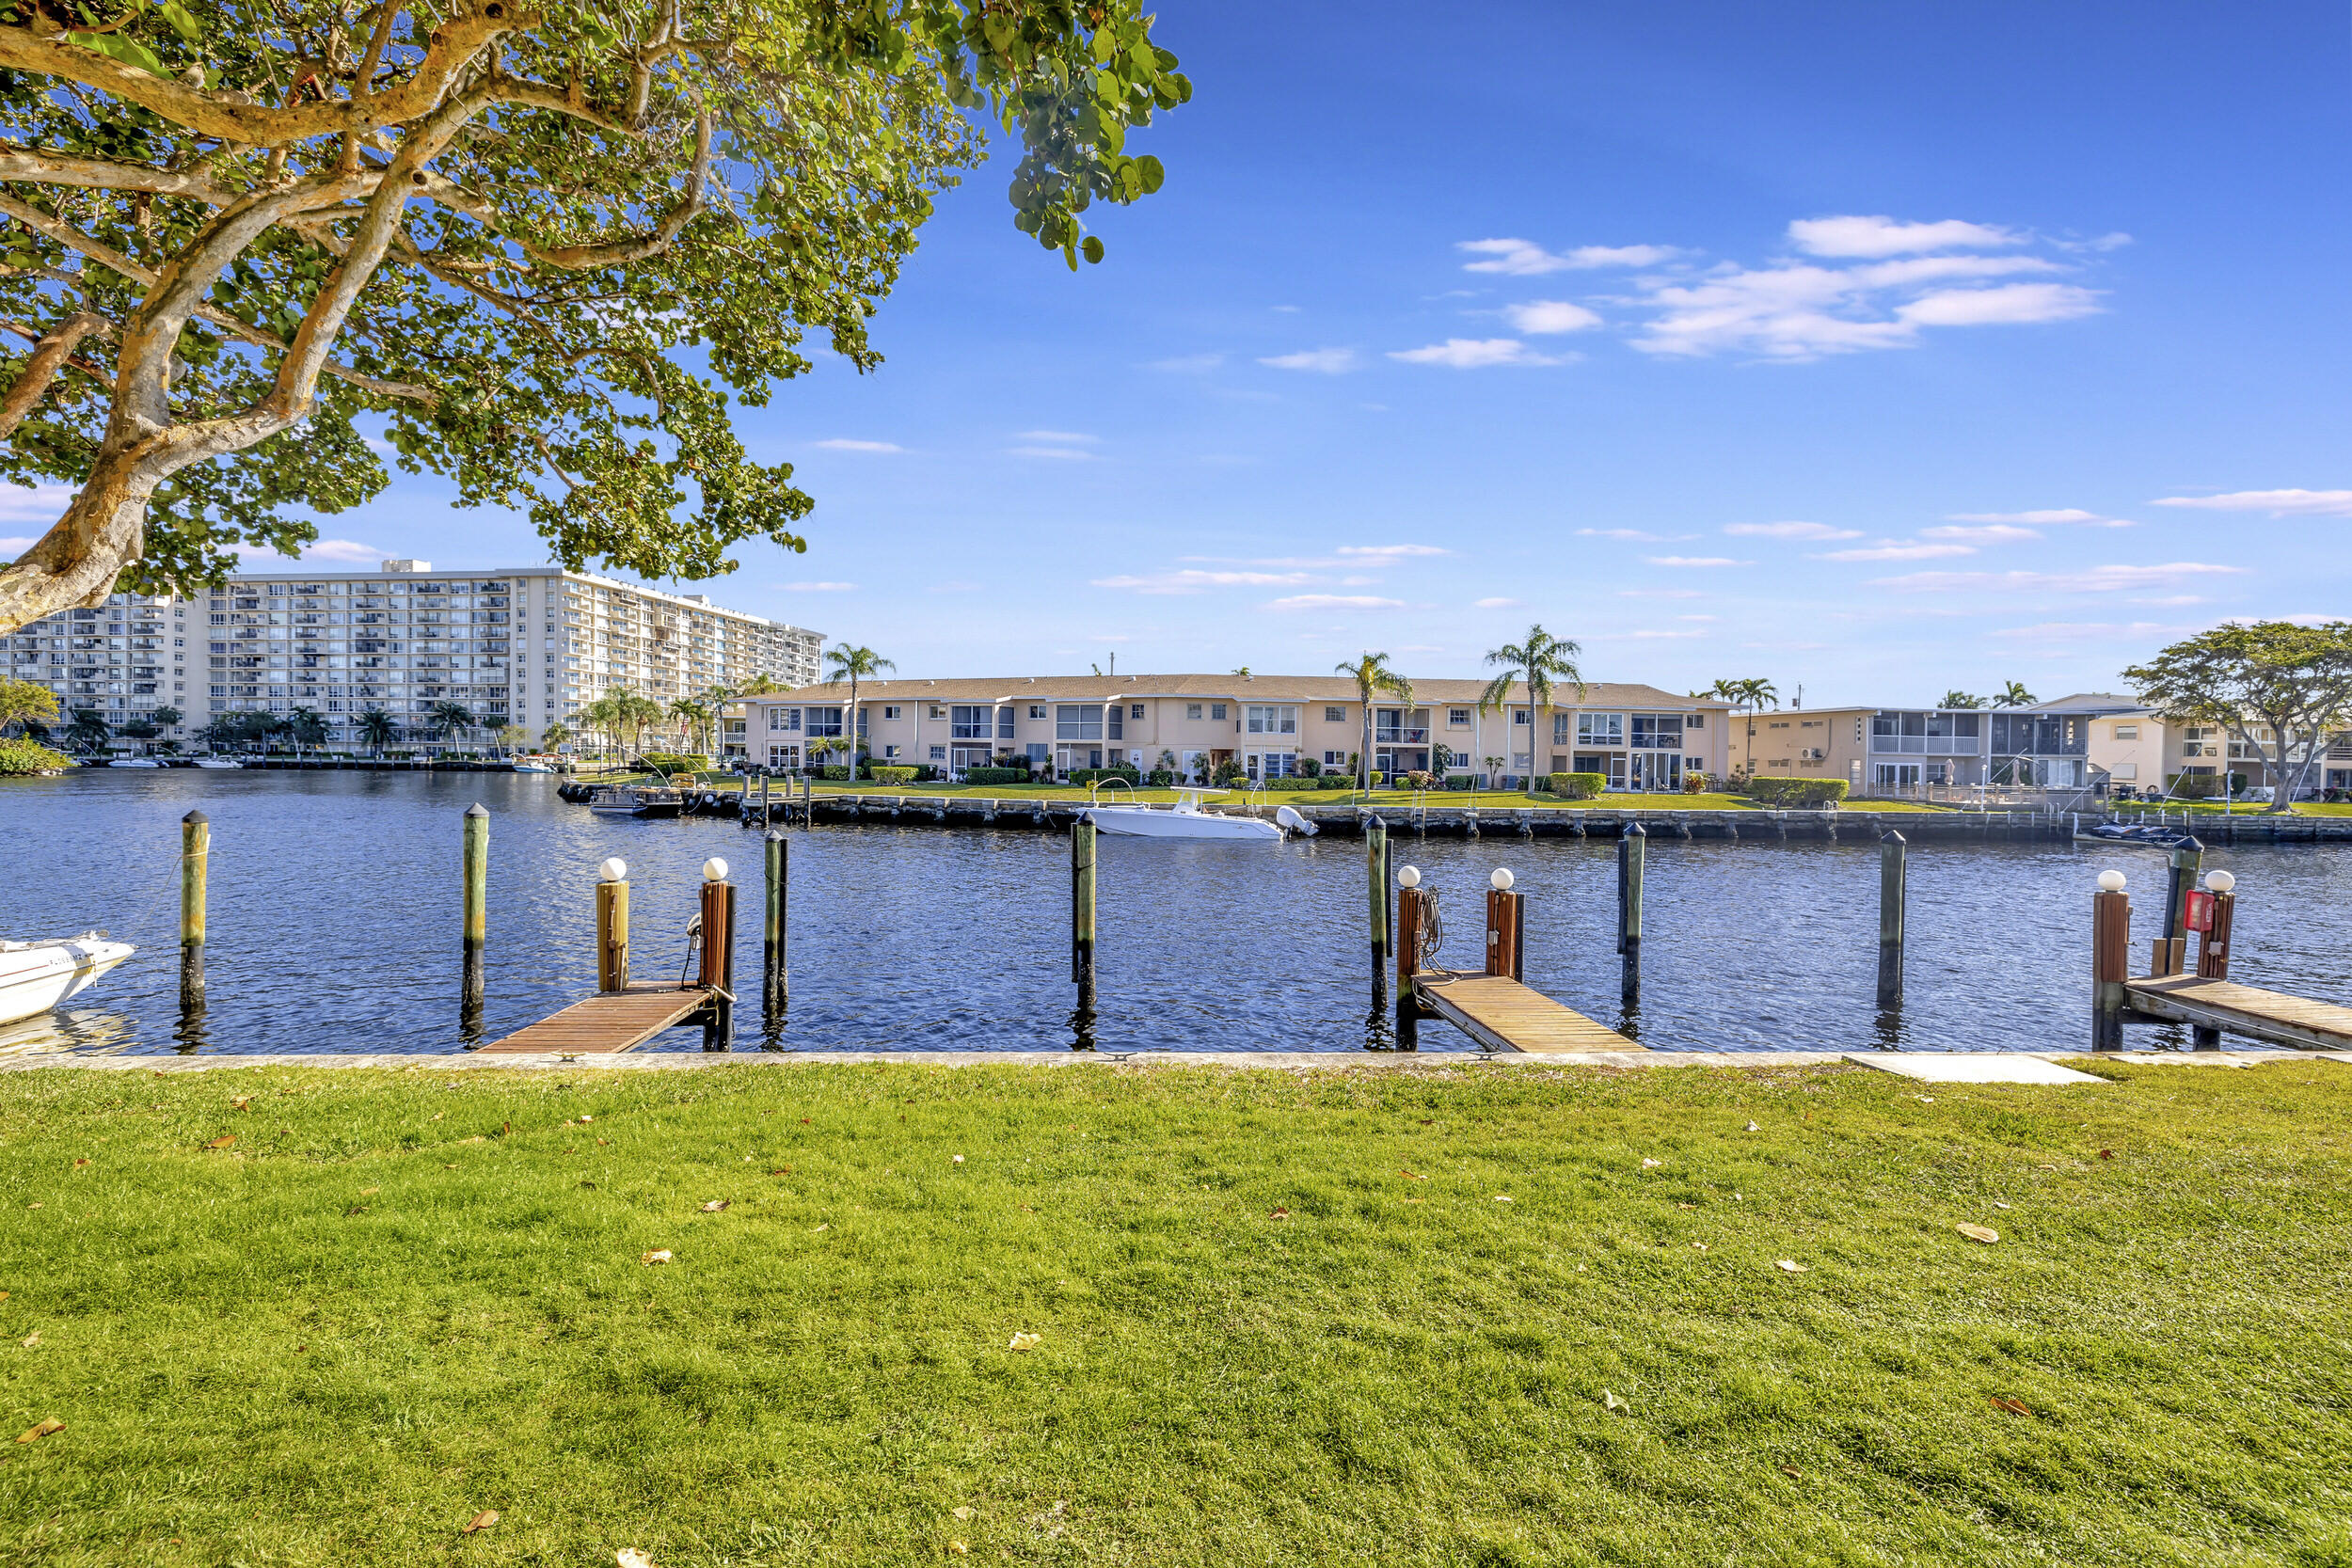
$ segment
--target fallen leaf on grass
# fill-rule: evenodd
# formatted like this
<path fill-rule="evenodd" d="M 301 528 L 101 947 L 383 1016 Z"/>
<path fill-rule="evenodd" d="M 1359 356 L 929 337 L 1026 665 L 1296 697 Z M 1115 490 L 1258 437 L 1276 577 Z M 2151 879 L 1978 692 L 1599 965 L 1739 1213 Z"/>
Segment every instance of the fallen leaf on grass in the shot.
<path fill-rule="evenodd" d="M 1494 1195 L 1494 1201 L 1502 1203 L 1510 1203 L 1514 1201 L 1510 1196 L 1506 1195 Z"/>
<path fill-rule="evenodd" d="M 488 1528 L 499 1523 L 501 1515 L 494 1510 L 486 1510 L 478 1513 L 462 1528 L 461 1534 L 471 1534 Z"/>
<path fill-rule="evenodd" d="M 363 1214 L 367 1212 L 367 1205 L 356 1205 L 346 1210 L 346 1217 L 352 1217 Z"/>
<path fill-rule="evenodd" d="M 1708 1243 L 1694 1242 L 1691 1243 L 1692 1250 L 1702 1253 L 1707 1253 L 1710 1249 Z"/>
<path fill-rule="evenodd" d="M 1995 1201 L 1993 1206 L 1996 1209 L 2004 1211 L 2010 1211 L 2012 1206 L 2006 1203 Z"/>
<path fill-rule="evenodd" d="M 1663 1163 L 1657 1159 L 1645 1157 L 1642 1162 L 1643 1168 L 1653 1168 L 1659 1166 Z"/>
<path fill-rule="evenodd" d="M 588 1114 L 582 1114 L 578 1119 L 580 1123 L 585 1124 L 592 1121 L 592 1116 Z"/>
<path fill-rule="evenodd" d="M 2103 1148 L 2098 1151 L 2097 1158 L 2104 1160 L 2110 1160 L 2114 1159 L 2113 1150 L 2106 1148 Z"/>
<path fill-rule="evenodd" d="M 728 1209 L 731 1200 L 719 1199 L 706 1202 L 701 1207 L 701 1212 L 719 1212 Z"/>
<path fill-rule="evenodd" d="M 1998 1233 L 1989 1227 L 1964 1223 L 1955 1226 L 1956 1230 L 1964 1237 L 1985 1244 L 1996 1243 L 1999 1240 Z"/>
<path fill-rule="evenodd" d="M 961 1521 L 967 1521 L 975 1516 L 975 1510 L 967 1505 L 961 1505 L 951 1511 L 953 1516 Z"/>
<path fill-rule="evenodd" d="M 1921 1104 L 1931 1104 L 1935 1102 L 1933 1097 L 1924 1096 L 1915 1097 Z"/>
<path fill-rule="evenodd" d="M 250 1096 L 232 1097 L 231 1102 L 232 1108 L 239 1111 L 245 1111 L 249 1109 Z"/>
<path fill-rule="evenodd" d="M 1759 1132 L 1760 1128 L 1757 1123 L 1751 1119 L 1746 1124 L 1744 1131 L 1751 1133 Z"/>
<path fill-rule="evenodd" d="M 961 1540 L 950 1540 L 947 1544 L 947 1549 L 949 1553 L 957 1555 L 968 1555 L 969 1549 L 967 1544 Z"/>
<path fill-rule="evenodd" d="M 1677 1202 L 1677 1208 L 1684 1210 L 1695 1210 L 1698 1206 L 1695 1204 L 1685 1202 Z"/>
<path fill-rule="evenodd" d="M 40 1201 L 35 1201 L 28 1204 L 28 1210 L 38 1210 L 42 1209 L 45 1205 Z"/>
<path fill-rule="evenodd" d="M 372 1187 L 367 1189 L 362 1189 L 358 1196 L 364 1196 L 376 1195 L 380 1193 L 380 1187 Z"/>
<path fill-rule="evenodd" d="M 1023 1332 L 1016 1332 L 1011 1336 L 1008 1349 L 1013 1351 L 1027 1351 L 1039 1344 L 1041 1337 L 1036 1333 Z"/>
<path fill-rule="evenodd" d="M 1630 1408 L 1629 1403 L 1619 1399 L 1610 1390 L 1603 1388 L 1604 1408 L 1611 1411 L 1629 1412 Z"/>
<path fill-rule="evenodd" d="M 1401 1169 L 1399 1174 L 1409 1180 L 1426 1180 L 1428 1177 L 1412 1172 L 1408 1169 Z"/>
<path fill-rule="evenodd" d="M 54 1418 L 43 1420 L 16 1438 L 17 1444 L 30 1444 L 66 1430 L 66 1423 Z"/>
<path fill-rule="evenodd" d="M 23 1347 L 29 1349 L 38 1346 L 40 1341 L 40 1334 L 37 1329 L 21 1342 Z"/>
<path fill-rule="evenodd" d="M 814 1227 L 812 1234 L 820 1233 L 830 1229 L 829 1222 Z"/>
<path fill-rule="evenodd" d="M 441 1167 L 447 1170 L 453 1170 L 459 1168 L 458 1164 L 453 1163 L 446 1164 Z"/>
<path fill-rule="evenodd" d="M 1781 1259 L 1776 1261 L 1775 1267 L 1785 1272 L 1795 1273 L 1807 1272 L 1809 1266 L 1788 1259 Z"/>
<path fill-rule="evenodd" d="M 2011 1414 L 2023 1416 L 2031 1416 L 2032 1410 L 2021 1401 L 2012 1398 L 2001 1396 L 1992 1396 L 1991 1402 L 1995 1407 Z"/>
<path fill-rule="evenodd" d="M 785 1166 L 770 1172 L 771 1177 L 781 1177 L 790 1174 L 790 1166 Z"/>
<path fill-rule="evenodd" d="M 641 1263 L 647 1266 L 666 1264 L 673 1260 L 674 1255 L 668 1248 L 644 1252 L 641 1258 Z"/>
<path fill-rule="evenodd" d="M 87 1165 L 91 1163 L 87 1157 L 76 1158 L 73 1162 L 73 1165 L 76 1167 Z"/>
<path fill-rule="evenodd" d="M 236 1134 L 225 1134 L 210 1141 L 205 1147 L 215 1149 L 228 1148 L 236 1141 Z"/>
<path fill-rule="evenodd" d="M 1290 1211 L 1285 1207 L 1279 1206 L 1270 1211 L 1269 1219 L 1281 1220 L 1290 1218 Z"/>
<path fill-rule="evenodd" d="M 1802 1472 L 1794 1466 L 1783 1464 L 1777 1467 L 1784 1473 L 1793 1479 L 1803 1479 Z"/>
<path fill-rule="evenodd" d="M 625 1547 L 618 1550 L 615 1558 L 617 1568 L 654 1568 L 653 1560 L 649 1554 L 633 1547 Z"/>
<path fill-rule="evenodd" d="M 428 1120 L 437 1121 L 442 1119 L 444 1113 L 435 1113 Z"/>
<path fill-rule="evenodd" d="M 952 1155 L 952 1163 L 956 1164 L 961 1164 L 965 1163 L 965 1157 L 961 1154 Z"/>

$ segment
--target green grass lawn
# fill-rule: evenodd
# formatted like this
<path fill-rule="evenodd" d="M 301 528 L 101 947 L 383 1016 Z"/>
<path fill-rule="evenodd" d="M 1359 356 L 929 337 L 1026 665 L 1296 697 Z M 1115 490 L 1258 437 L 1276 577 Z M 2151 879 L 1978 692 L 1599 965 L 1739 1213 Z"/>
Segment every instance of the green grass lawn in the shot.
<path fill-rule="evenodd" d="M 2245 1070 L 2100 1065 L 2104 1087 L 1931 1086 L 1855 1069 L 1275 1072 L 737 1066 L 646 1073 L 272 1069 L 196 1075 L 49 1070 L 0 1077 L 0 1363 L 11 1435 L 55 1418 L 64 1429 L 0 1457 L 0 1559 L 63 1564 L 609 1564 L 633 1545 L 664 1568 L 953 1561 L 1070 1564 L 2352 1564 L 2351 1070 L 2313 1060 Z"/>
<path fill-rule="evenodd" d="M 2126 817 L 2162 814 L 2177 816 L 2185 811 L 2200 816 L 2235 816 L 2254 818 L 2268 814 L 2269 809 L 2266 803 L 2231 803 L 2173 800 L 2159 803 L 2114 802 L 2110 809 Z M 2292 815 L 2318 816 L 2352 816 L 2352 802 L 2296 801 L 2288 807 Z"/>

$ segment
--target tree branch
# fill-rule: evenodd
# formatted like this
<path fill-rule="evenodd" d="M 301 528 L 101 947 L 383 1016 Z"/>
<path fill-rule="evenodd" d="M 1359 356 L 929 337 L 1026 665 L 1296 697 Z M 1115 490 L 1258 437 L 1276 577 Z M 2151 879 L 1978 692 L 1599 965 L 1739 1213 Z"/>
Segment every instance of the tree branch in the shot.
<path fill-rule="evenodd" d="M 94 333 L 112 335 L 116 326 L 106 317 L 81 310 L 40 338 L 24 369 L 0 400 L 0 440 L 10 436 L 43 397 L 82 340 Z"/>
<path fill-rule="evenodd" d="M 479 9 L 454 16 L 437 26 L 414 74 L 389 90 L 353 100 L 269 106 L 235 102 L 227 94 L 195 87 L 65 42 L 62 34 L 45 37 L 27 26 L 0 25 L 0 66 L 84 85 L 133 103 L 186 128 L 225 141 L 274 149 L 314 137 L 418 120 L 432 113 L 465 70 L 492 40 L 508 32 L 530 30 L 544 20 L 537 12 L 510 12 L 508 0 L 490 0 Z"/>

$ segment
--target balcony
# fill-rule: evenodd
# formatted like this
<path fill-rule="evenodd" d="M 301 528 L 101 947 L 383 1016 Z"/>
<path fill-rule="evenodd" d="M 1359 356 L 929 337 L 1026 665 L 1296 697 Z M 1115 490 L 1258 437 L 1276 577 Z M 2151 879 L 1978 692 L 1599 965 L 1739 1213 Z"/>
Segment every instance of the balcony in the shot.
<path fill-rule="evenodd" d="M 1431 736 L 1431 729 L 1425 726 L 1414 727 L 1375 727 L 1375 744 L 1427 744 Z"/>

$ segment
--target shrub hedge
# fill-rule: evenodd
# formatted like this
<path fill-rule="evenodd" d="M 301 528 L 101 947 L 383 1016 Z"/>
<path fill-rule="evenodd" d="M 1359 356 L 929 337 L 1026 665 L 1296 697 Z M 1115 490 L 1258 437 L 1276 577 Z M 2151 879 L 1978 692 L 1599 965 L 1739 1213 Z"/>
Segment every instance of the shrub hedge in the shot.
<path fill-rule="evenodd" d="M 870 778 L 876 783 L 900 784 L 915 782 L 921 769 L 913 766 L 895 766 L 882 765 L 871 767 L 868 770 Z"/>
<path fill-rule="evenodd" d="M 707 755 L 660 752 L 642 752 L 639 760 L 648 768 L 665 775 L 680 772 L 701 772 L 710 768 L 711 763 Z"/>
<path fill-rule="evenodd" d="M 26 737 L 0 737 L 0 776 L 29 775 L 63 770 L 75 765 L 71 757 Z"/>
<path fill-rule="evenodd" d="M 1139 783 L 1140 776 L 1136 768 L 1131 766 L 1123 765 L 1119 767 L 1100 768 L 1073 768 L 1067 776 L 1072 784 L 1083 785 L 1102 780 L 1122 780 L 1131 784 Z"/>
<path fill-rule="evenodd" d="M 849 780 L 850 770 L 847 765 L 832 765 L 823 767 L 819 770 L 819 777 L 826 781 L 836 782 L 845 782 Z"/>
<path fill-rule="evenodd" d="M 994 767 L 976 767 L 965 769 L 963 777 L 965 783 L 977 784 L 1007 784 L 1030 783 L 1033 776 L 1028 768 L 1023 768 Z"/>
<path fill-rule="evenodd" d="M 1844 800 L 1850 788 L 1846 780 L 1756 777 L 1748 781 L 1746 794 L 1759 804 L 1771 807 L 1802 809 L 1819 807 Z"/>
<path fill-rule="evenodd" d="M 1603 774 L 1588 772 L 1558 772 L 1545 775 L 1539 783 L 1538 788 L 1572 800 L 1591 800 L 1599 796 L 1607 784 Z"/>

